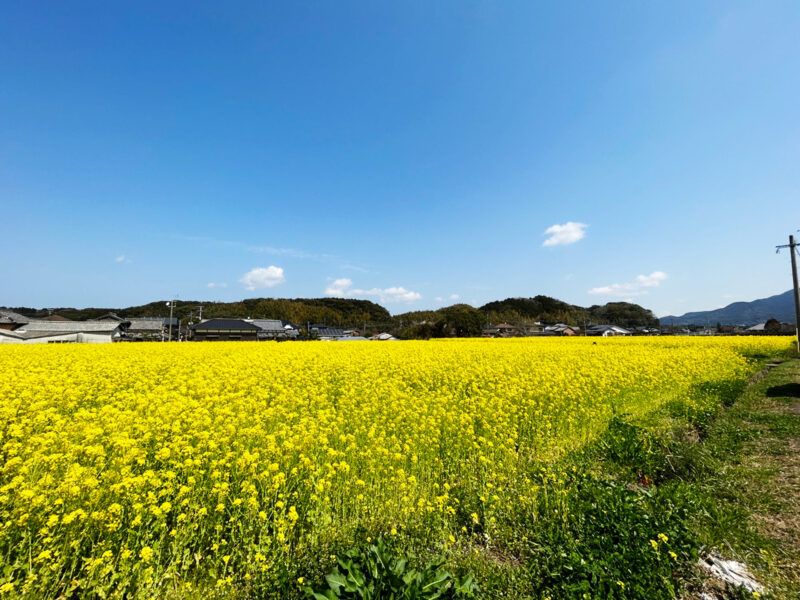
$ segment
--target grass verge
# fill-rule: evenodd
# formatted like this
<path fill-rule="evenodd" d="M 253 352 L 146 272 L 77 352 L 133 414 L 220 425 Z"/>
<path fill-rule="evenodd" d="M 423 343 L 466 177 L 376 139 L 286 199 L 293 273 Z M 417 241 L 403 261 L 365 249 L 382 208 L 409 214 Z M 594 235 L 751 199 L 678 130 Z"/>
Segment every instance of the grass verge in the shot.
<path fill-rule="evenodd" d="M 713 552 L 748 565 L 768 590 L 766 597 L 791 600 L 800 598 L 800 360 L 781 357 L 770 363 L 746 386 L 705 390 L 716 401 L 696 404 L 691 410 L 675 404 L 638 422 L 623 416 L 614 419 L 600 440 L 549 471 L 563 474 L 559 479 L 528 473 L 533 485 L 541 488 L 538 502 L 510 510 L 505 523 L 500 523 L 495 535 L 476 547 L 459 549 L 452 558 L 464 570 L 474 574 L 486 598 L 748 598 L 750 593 L 726 588 L 708 579 L 697 567 L 697 557 Z"/>

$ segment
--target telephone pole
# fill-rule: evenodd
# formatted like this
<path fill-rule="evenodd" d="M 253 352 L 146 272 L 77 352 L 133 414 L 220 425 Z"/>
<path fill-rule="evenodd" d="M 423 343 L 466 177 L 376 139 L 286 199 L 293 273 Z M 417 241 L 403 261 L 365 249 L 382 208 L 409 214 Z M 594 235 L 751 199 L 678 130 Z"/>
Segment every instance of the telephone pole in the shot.
<path fill-rule="evenodd" d="M 176 298 L 167 303 L 170 307 L 170 312 L 168 328 L 169 328 L 169 340 L 171 343 L 172 339 L 172 328 L 173 312 L 175 301 L 178 299 Z"/>
<path fill-rule="evenodd" d="M 791 256 L 791 263 L 793 282 L 793 287 L 795 310 L 795 322 L 796 344 L 797 351 L 800 353 L 800 292 L 798 288 L 798 277 L 796 263 L 796 249 L 800 244 L 795 243 L 793 235 L 789 235 L 789 245 L 776 246 L 776 252 L 780 252 L 781 248 L 788 248 Z"/>

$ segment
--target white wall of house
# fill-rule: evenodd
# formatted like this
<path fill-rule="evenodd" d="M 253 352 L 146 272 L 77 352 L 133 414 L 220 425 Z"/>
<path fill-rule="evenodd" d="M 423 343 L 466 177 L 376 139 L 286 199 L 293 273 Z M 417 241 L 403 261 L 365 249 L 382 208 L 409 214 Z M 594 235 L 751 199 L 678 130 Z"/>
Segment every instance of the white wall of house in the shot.
<path fill-rule="evenodd" d="M 0 334 L 0 344 L 6 343 L 21 344 L 65 343 L 112 343 L 112 338 L 111 333 L 84 333 L 80 332 L 76 333 L 61 334 L 27 339 L 22 339 L 15 337 L 7 336 Z"/>

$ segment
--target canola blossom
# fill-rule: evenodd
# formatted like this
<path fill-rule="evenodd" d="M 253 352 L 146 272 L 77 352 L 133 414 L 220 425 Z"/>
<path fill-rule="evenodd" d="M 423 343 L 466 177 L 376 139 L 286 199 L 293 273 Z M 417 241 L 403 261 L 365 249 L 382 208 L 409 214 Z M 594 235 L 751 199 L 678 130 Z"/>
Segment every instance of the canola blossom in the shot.
<path fill-rule="evenodd" d="M 478 524 L 487 539 L 512 508 L 532 501 L 539 491 L 529 476 L 598 438 L 616 413 L 644 419 L 669 403 L 691 409 L 714 400 L 713 387 L 744 381 L 756 367 L 751 357 L 784 351 L 787 338 L 704 338 L 445 340 L 424 342 L 136 344 L 0 346 L 0 597 L 152 597 L 210 588 L 263 594 L 315 573 L 319 561 L 357 536 L 394 535 L 412 545 L 440 548 L 443 552 L 466 545 L 469 525 Z"/>

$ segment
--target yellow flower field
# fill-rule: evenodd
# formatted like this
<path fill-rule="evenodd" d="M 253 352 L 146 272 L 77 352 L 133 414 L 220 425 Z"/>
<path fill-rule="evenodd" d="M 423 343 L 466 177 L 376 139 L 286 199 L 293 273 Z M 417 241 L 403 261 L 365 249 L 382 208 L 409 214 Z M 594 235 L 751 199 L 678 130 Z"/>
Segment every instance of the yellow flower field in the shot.
<path fill-rule="evenodd" d="M 308 573 L 334 548 L 357 535 L 386 535 L 443 549 L 466 543 L 468 522 L 480 523 L 487 536 L 510 506 L 527 503 L 538 492 L 529 475 L 598 437 L 616 412 L 643 419 L 669 402 L 689 407 L 709 400 L 707 391 L 718 383 L 743 382 L 755 368 L 747 356 L 772 354 L 787 349 L 789 338 L 678 338 L 449 340 L 421 342 L 140 344 L 0 346 L 0 597 L 46 598 L 65 596 L 149 597 L 198 589 L 266 590 Z"/>

